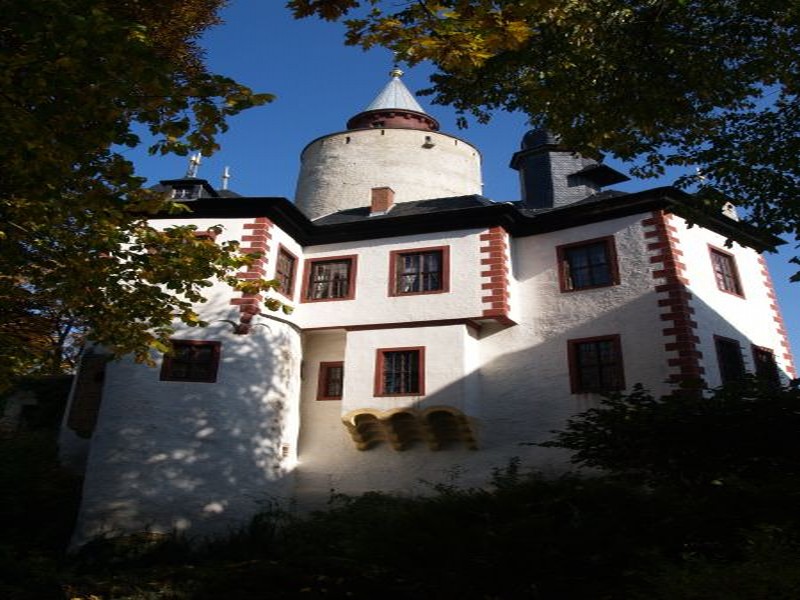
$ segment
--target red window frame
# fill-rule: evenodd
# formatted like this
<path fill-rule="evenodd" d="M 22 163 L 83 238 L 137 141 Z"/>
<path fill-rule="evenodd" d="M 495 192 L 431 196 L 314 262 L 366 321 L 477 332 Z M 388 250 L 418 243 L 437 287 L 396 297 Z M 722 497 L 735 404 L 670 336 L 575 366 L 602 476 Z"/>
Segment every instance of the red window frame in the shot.
<path fill-rule="evenodd" d="M 411 347 L 382 348 L 376 349 L 376 362 L 374 388 L 374 396 L 420 396 L 425 395 L 425 347 L 421 346 Z M 409 391 L 387 391 L 387 368 L 396 368 L 397 364 L 392 354 L 416 353 L 416 374 L 413 370 L 407 375 L 403 372 L 395 373 L 395 377 L 409 377 L 408 381 L 399 383 L 399 388 L 409 388 Z"/>
<path fill-rule="evenodd" d="M 218 234 L 219 233 L 217 229 L 209 228 L 209 229 L 202 231 L 197 230 L 193 232 L 194 237 L 199 240 L 208 241 L 214 242 Z"/>
<path fill-rule="evenodd" d="M 449 292 L 449 246 L 430 247 L 396 250 L 390 252 L 389 277 L 389 296 L 406 296 L 445 293 Z M 435 289 L 415 291 L 402 291 L 399 277 L 402 277 L 400 263 L 404 256 L 433 254 L 438 253 L 440 257 L 439 282 L 439 287 Z M 413 274 L 425 278 L 426 272 L 422 270 Z"/>
<path fill-rule="evenodd" d="M 620 284 L 618 261 L 614 236 L 607 236 L 561 245 L 556 247 L 560 288 L 561 292 L 573 292 L 612 286 Z M 601 265 L 605 265 L 608 271 L 608 282 L 576 286 L 571 274 L 575 267 L 571 264 L 569 256 L 571 251 L 578 250 L 582 248 L 603 244 L 605 259 L 605 263 L 590 264 L 585 268 L 589 270 L 590 278 L 596 277 L 595 272 Z"/>
<path fill-rule="evenodd" d="M 598 393 L 621 390 L 625 389 L 624 364 L 621 346 L 621 338 L 619 334 L 568 340 L 568 360 L 571 390 L 572 393 Z M 601 361 L 587 362 L 586 357 L 581 356 L 581 347 L 593 346 L 597 355 L 598 344 L 609 343 L 612 350 L 614 361 Z M 587 369 L 597 369 L 597 375 L 600 380 L 599 385 L 593 386 L 585 383 Z"/>
<path fill-rule="evenodd" d="M 284 247 L 282 244 L 279 244 L 278 251 L 276 255 L 275 279 L 282 283 L 276 290 L 288 299 L 293 299 L 298 261 L 297 256 Z M 290 272 L 287 274 L 280 270 L 282 257 L 288 258 L 291 262 Z"/>
<path fill-rule="evenodd" d="M 711 245 L 708 245 L 712 268 L 716 283 L 719 290 L 741 298 L 745 297 L 736 261 L 736 257 L 731 253 Z"/>
<path fill-rule="evenodd" d="M 217 341 L 189 340 L 178 340 L 174 339 L 170 341 L 173 349 L 172 353 L 164 354 L 160 374 L 160 380 L 168 381 L 216 383 L 221 349 L 221 342 Z M 198 358 L 197 352 L 203 349 L 211 350 L 207 357 Z M 182 366 L 188 370 L 182 375 L 177 372 Z M 182 353 L 184 349 L 189 352 L 188 357 Z"/>
<path fill-rule="evenodd" d="M 333 362 L 320 362 L 318 379 L 317 400 L 341 400 L 343 395 L 344 363 L 341 361 Z M 338 370 L 339 375 L 338 379 L 339 393 L 331 393 L 331 385 L 335 380 L 335 374 Z"/>
<path fill-rule="evenodd" d="M 318 302 L 333 301 L 350 300 L 355 298 L 358 255 L 343 255 L 341 256 L 334 256 L 311 259 L 306 259 L 304 265 L 304 277 L 301 298 L 301 302 Z M 348 275 L 348 285 L 346 295 L 334 297 L 320 298 L 310 298 L 309 294 L 312 287 L 312 279 L 315 265 L 322 263 L 328 263 L 345 262 L 349 262 Z"/>

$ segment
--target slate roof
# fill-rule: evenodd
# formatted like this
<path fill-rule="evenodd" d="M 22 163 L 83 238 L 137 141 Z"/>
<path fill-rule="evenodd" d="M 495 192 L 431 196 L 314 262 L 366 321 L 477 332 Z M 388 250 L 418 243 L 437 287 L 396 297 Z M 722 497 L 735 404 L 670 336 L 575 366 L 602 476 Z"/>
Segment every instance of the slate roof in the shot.
<path fill-rule="evenodd" d="M 288 199 L 279 197 L 241 197 L 232 192 L 213 196 L 203 195 L 196 199 L 184 202 L 191 211 L 163 216 L 172 220 L 200 218 L 237 218 L 268 217 L 303 246 L 316 245 L 465 229 L 502 226 L 514 237 L 528 236 L 636 214 L 646 214 L 656 210 L 666 210 L 688 218 L 692 222 L 710 229 L 759 251 L 771 250 L 785 242 L 746 223 L 733 220 L 721 213 L 705 213 L 692 195 L 671 186 L 666 186 L 631 193 L 609 190 L 593 194 L 581 200 L 557 207 L 533 209 L 523 208 L 520 202 L 494 202 L 480 195 L 473 195 L 428 199 L 398 203 L 386 214 L 369 216 L 370 207 L 366 206 L 337 212 L 311 221 Z M 161 182 L 166 186 L 178 180 Z"/>
<path fill-rule="evenodd" d="M 475 195 L 462 196 L 428 199 L 398 203 L 394 204 L 391 210 L 381 215 L 370 216 L 370 207 L 366 206 L 353 209 L 349 209 L 323 216 L 313 221 L 314 225 L 326 226 L 366 220 L 373 221 L 454 211 L 496 204 L 483 196 Z"/>

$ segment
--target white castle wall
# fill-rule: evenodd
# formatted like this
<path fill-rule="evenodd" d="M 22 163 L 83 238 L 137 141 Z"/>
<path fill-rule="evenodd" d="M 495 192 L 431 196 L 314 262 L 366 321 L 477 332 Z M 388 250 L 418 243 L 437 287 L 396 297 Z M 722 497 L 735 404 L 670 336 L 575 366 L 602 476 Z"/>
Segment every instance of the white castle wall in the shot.
<path fill-rule="evenodd" d="M 239 310 L 229 302 L 240 295 L 225 284 L 217 283 L 207 289 L 207 302 L 195 306 L 208 325 L 205 329 L 179 326 L 174 338 L 222 342 L 221 356 L 216 383 L 160 381 L 160 358 L 155 368 L 137 364 L 127 357 L 109 364 L 104 384 L 103 399 L 88 458 L 83 499 L 74 540 L 79 544 L 100 533 L 145 530 L 164 532 L 179 530 L 195 536 L 224 533 L 241 525 L 273 499 L 288 499 L 292 493 L 291 477 L 296 463 L 299 426 L 299 373 L 302 355 L 300 334 L 290 326 L 271 320 L 259 319 L 249 335 L 235 335 L 231 324 L 239 321 Z M 201 231 L 220 224 L 225 226 L 216 241 L 239 240 L 248 233 L 244 226 L 253 219 L 199 219 L 191 221 Z M 278 241 L 299 254 L 300 246 L 276 230 Z M 187 220 L 158 220 L 159 228 L 187 224 Z"/>
<path fill-rule="evenodd" d="M 269 497 L 294 495 L 305 507 L 322 504 L 331 491 L 349 493 L 377 490 L 417 493 L 429 490 L 429 482 L 480 485 L 513 457 L 544 470 L 564 468 L 565 454 L 529 445 L 549 439 L 569 416 L 595 405 L 596 395 L 570 393 L 567 340 L 606 335 L 620 335 L 627 389 L 639 381 L 658 394 L 670 391 L 667 341 L 653 272 L 663 266 L 652 262 L 643 220 L 649 212 L 511 240 L 511 327 L 485 321 L 478 333 L 464 323 L 443 323 L 451 319 L 476 319 L 483 313 L 481 228 L 302 248 L 278 227 L 271 227 L 266 277 L 272 277 L 280 244 L 299 259 L 291 302 L 297 309 L 289 318 L 306 332 L 259 316 L 250 335 L 235 335 L 223 319 L 238 320 L 238 308 L 229 304 L 235 294 L 225 286 L 215 286 L 201 314 L 212 323 L 208 329 L 182 329 L 176 337 L 222 341 L 222 360 L 216 384 L 160 382 L 156 370 L 124 360 L 110 366 L 98 425 L 92 443 L 77 537 L 81 541 L 109 526 L 126 531 L 148 528 L 164 531 L 174 528 L 197 534 L 222 532 L 247 520 Z M 746 297 L 742 299 L 717 290 L 707 244 L 725 248 L 723 237 L 673 218 L 685 260 L 707 376 L 712 386 L 717 372 L 713 334 L 739 339 L 746 350 L 751 342 L 779 350 L 779 341 L 756 252 L 737 247 L 727 250 L 735 254 Z M 422 409 L 439 404 L 458 409 L 473 419 L 479 450 L 458 446 L 435 452 L 420 443 L 401 453 L 384 442 L 369 450 L 358 451 L 341 418 L 355 410 Z M 560 290 L 556 247 L 607 236 L 614 236 L 620 275 L 619 285 L 564 293 Z M 451 289 L 446 293 L 403 296 L 389 296 L 390 252 L 448 245 Z M 424 346 L 426 394 L 418 397 L 375 397 L 374 384 L 377 348 Z M 352 301 L 300 302 L 305 259 L 357 255 L 356 293 Z M 342 401 L 316 400 L 320 362 L 345 361 L 345 387 Z M 246 235 L 245 220 L 230 219 L 220 240 Z M 218 224 L 210 219 L 196 221 L 200 229 Z"/>
<path fill-rule="evenodd" d="M 567 417 L 596 403 L 594 394 L 573 395 L 570 391 L 567 363 L 567 340 L 607 334 L 621 334 L 627 383 L 643 381 L 658 389 L 668 373 L 652 272 L 641 222 L 643 214 L 551 233 L 515 239 L 512 247 L 514 279 L 511 307 L 520 324 L 505 328 L 487 325 L 475 336 L 463 325 L 308 334 L 306 338 L 301 443 L 297 494 L 304 501 L 323 501 L 329 491 L 356 493 L 372 489 L 414 492 L 429 490 L 423 482 L 485 485 L 494 468 L 503 468 L 512 457 L 520 457 L 525 465 L 543 469 L 564 468 L 565 454 L 527 444 L 549 440 L 552 429 L 562 427 Z M 359 452 L 339 419 L 342 414 L 369 407 L 386 410 L 409 406 L 424 408 L 436 404 L 451 405 L 474 417 L 480 449 L 453 448 L 434 453 L 422 445 L 398 453 L 385 444 Z M 614 234 L 620 265 L 621 285 L 565 294 L 559 290 L 556 246 Z M 373 388 L 376 348 L 425 346 L 427 394 L 417 398 L 375 398 Z M 317 364 L 324 360 L 345 360 L 345 388 L 342 402 L 316 400 Z M 433 305 L 446 300 L 432 295 L 424 301 Z M 467 278 L 458 288 L 460 293 L 472 289 Z M 479 269 L 474 266 L 468 271 L 476 284 Z M 473 253 L 474 265 L 481 259 Z"/>
<path fill-rule="evenodd" d="M 235 336 L 223 326 L 210 327 L 194 338 L 178 334 L 179 338 L 223 341 L 217 383 L 159 381 L 159 371 L 124 358 L 108 368 L 103 402 L 90 451 L 75 541 L 79 544 L 100 533 L 148 530 L 160 532 L 183 531 L 195 536 L 224 533 L 243 524 L 272 498 L 287 498 L 291 493 L 290 477 L 295 462 L 297 411 L 299 394 L 300 338 L 286 325 L 272 324 L 270 332 L 259 327 L 249 336 Z"/>
<path fill-rule="evenodd" d="M 297 323 L 305 329 L 322 327 L 363 325 L 461 318 L 475 318 L 482 313 L 480 266 L 480 241 L 478 236 L 483 230 L 472 229 L 456 231 L 350 242 L 305 248 L 304 258 L 311 259 L 351 255 L 357 255 L 356 291 L 354 299 L 316 302 L 299 302 L 293 315 Z M 436 246 L 449 246 L 449 292 L 432 294 L 389 296 L 390 252 L 397 250 L 410 250 Z M 300 269 L 300 282 L 309 275 Z"/>
<path fill-rule="evenodd" d="M 673 218 L 672 223 L 678 230 L 676 234 L 685 257 L 686 275 L 689 281 L 689 288 L 694 296 L 691 305 L 695 310 L 694 319 L 698 324 L 697 334 L 701 340 L 697 348 L 704 354 L 701 363 L 706 368 L 705 379 L 709 386 L 714 387 L 722 384 L 716 354 L 714 335 L 739 340 L 743 358 L 748 371 L 754 372 L 751 344 L 768 348 L 774 351 L 777 363 L 783 371 L 787 371 L 787 361 L 782 357 L 781 342 L 770 299 L 757 252 L 734 242 L 728 247 L 724 236 L 696 226 L 690 227 L 683 218 Z M 743 291 L 743 297 L 718 289 L 709 250 L 710 246 L 734 255 Z"/>
<path fill-rule="evenodd" d="M 352 130 L 325 136 L 310 143 L 301 154 L 301 165 L 295 197 L 296 205 L 312 219 L 341 210 L 370 205 L 371 188 L 388 186 L 394 190 L 396 202 L 482 193 L 480 166 L 481 162 L 479 151 L 467 142 L 443 133 L 408 129 L 387 129 Z"/>

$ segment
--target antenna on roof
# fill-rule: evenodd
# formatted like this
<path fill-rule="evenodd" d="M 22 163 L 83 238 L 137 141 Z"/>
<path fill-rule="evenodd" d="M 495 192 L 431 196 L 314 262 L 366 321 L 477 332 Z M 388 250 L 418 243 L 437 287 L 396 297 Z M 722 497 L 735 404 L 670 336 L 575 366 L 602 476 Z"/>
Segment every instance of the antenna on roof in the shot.
<path fill-rule="evenodd" d="M 193 178 L 197 177 L 198 172 L 201 160 L 201 154 L 202 153 L 198 152 L 189 158 L 189 165 L 185 176 Z"/>
<path fill-rule="evenodd" d="M 228 184 L 231 177 L 230 172 L 230 168 L 229 166 L 225 166 L 223 171 L 222 180 L 222 190 L 227 190 L 228 188 Z"/>

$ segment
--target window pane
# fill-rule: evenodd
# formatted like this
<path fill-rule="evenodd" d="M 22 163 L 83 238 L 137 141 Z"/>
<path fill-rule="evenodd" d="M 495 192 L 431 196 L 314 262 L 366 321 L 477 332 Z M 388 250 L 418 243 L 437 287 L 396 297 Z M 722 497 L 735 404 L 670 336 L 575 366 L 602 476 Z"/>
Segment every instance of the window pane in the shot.
<path fill-rule="evenodd" d="M 567 289 L 578 289 L 596 286 L 609 285 L 613 283 L 608 243 L 604 241 L 564 249 L 564 265 L 566 284 Z"/>
<path fill-rule="evenodd" d="M 331 366 L 327 368 L 326 379 L 326 384 L 325 395 L 328 397 L 342 397 L 343 371 L 343 366 Z"/>
<path fill-rule="evenodd" d="M 293 276 L 294 272 L 295 258 L 286 252 L 281 250 L 278 255 L 276 266 L 276 278 L 280 283 L 279 291 L 287 295 L 291 294 L 293 286 Z"/>
<path fill-rule="evenodd" d="M 413 253 L 406 253 L 398 255 L 396 265 L 396 275 L 397 279 L 395 283 L 397 293 L 415 293 L 441 290 L 443 285 L 442 270 L 443 263 L 441 250 Z"/>
<path fill-rule="evenodd" d="M 169 380 L 207 382 L 213 382 L 216 377 L 218 364 L 219 342 L 192 342 L 172 340 L 173 353 L 165 357 L 162 367 L 161 380 Z"/>
<path fill-rule="evenodd" d="M 711 252 L 712 263 L 718 288 L 721 290 L 730 292 L 741 296 L 741 286 L 737 274 L 733 257 L 718 251 L 712 249 Z"/>
<path fill-rule="evenodd" d="M 383 353 L 382 393 L 389 394 L 403 394 L 416 393 L 420 392 L 419 367 L 419 350 L 409 351 L 391 351 Z"/>
<path fill-rule="evenodd" d="M 780 384 L 780 376 L 773 352 L 765 348 L 753 347 L 753 353 L 756 375 L 762 381 L 778 385 Z"/>
<path fill-rule="evenodd" d="M 351 259 L 339 261 L 323 261 L 313 263 L 310 276 L 310 282 L 307 295 L 310 299 L 345 298 L 349 296 L 350 284 L 349 278 Z"/>
<path fill-rule="evenodd" d="M 612 339 L 600 340 L 576 343 L 572 345 L 573 358 L 575 369 L 576 392 L 603 391 L 608 391 L 620 389 L 624 386 L 622 375 L 622 360 L 616 342 Z"/>
<path fill-rule="evenodd" d="M 715 342 L 721 378 L 723 384 L 739 381 L 743 378 L 745 372 L 741 350 L 739 343 L 734 340 L 720 338 L 716 338 Z"/>

